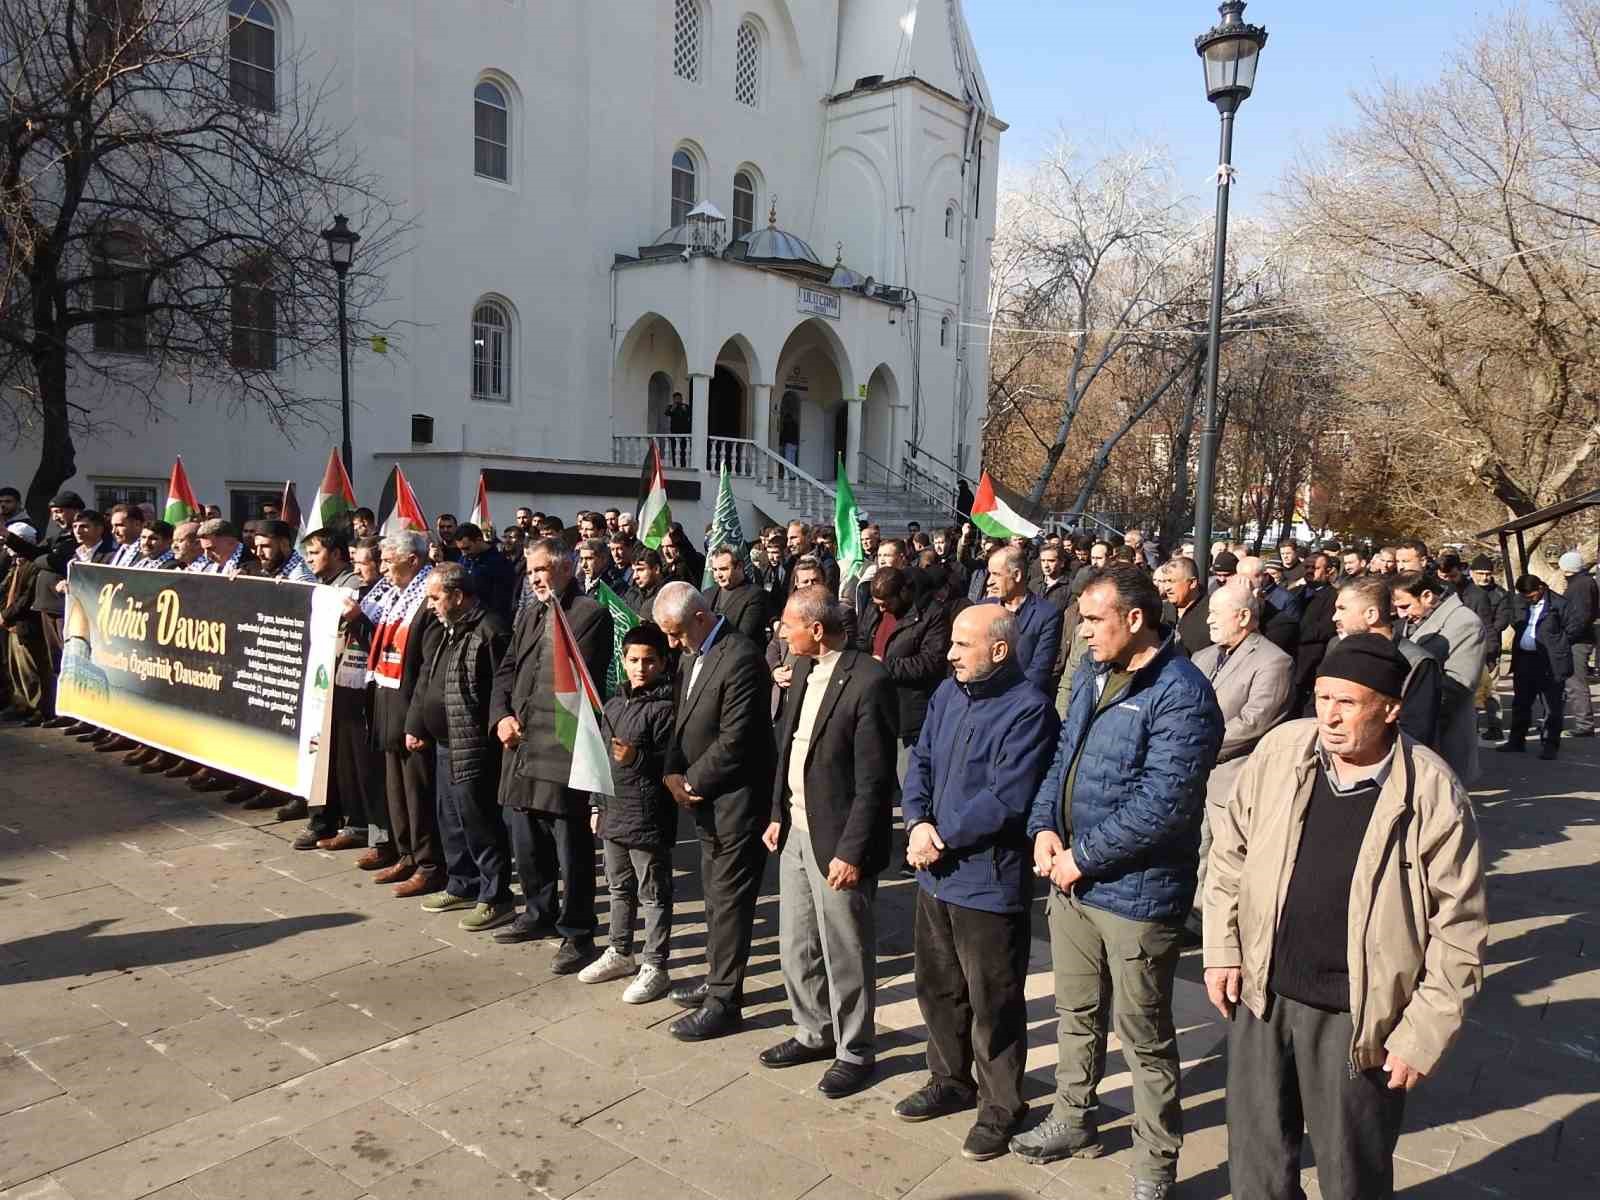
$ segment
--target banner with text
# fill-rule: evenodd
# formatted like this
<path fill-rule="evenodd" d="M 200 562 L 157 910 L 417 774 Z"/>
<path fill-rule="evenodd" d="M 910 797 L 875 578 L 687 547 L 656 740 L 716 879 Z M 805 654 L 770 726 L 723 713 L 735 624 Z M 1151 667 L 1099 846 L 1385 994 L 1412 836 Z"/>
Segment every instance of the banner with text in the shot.
<path fill-rule="evenodd" d="M 339 621 L 346 593 L 340 589 L 250 578 L 72 563 L 69 568 L 63 654 L 57 697 L 58 711 L 215 769 L 300 796 L 312 795 L 317 747 L 331 693 Z"/>

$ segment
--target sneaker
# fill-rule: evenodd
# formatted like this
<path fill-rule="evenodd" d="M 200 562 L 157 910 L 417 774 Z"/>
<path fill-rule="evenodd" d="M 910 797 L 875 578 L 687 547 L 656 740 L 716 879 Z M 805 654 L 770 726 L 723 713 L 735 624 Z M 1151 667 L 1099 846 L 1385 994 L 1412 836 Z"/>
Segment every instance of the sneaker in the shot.
<path fill-rule="evenodd" d="M 479 903 L 473 907 L 473 911 L 462 918 L 459 923 L 459 928 L 471 932 L 483 932 L 511 923 L 516 919 L 517 913 L 516 907 L 508 902 L 499 904 Z"/>
<path fill-rule="evenodd" d="M 644 1004 L 663 998 L 671 989 L 671 979 L 667 968 L 645 963 L 624 991 L 622 997 L 624 1002 L 630 1004 Z"/>
<path fill-rule="evenodd" d="M 1104 1152 L 1095 1130 L 1070 1126 L 1057 1118 L 1049 1118 L 1028 1132 L 1013 1137 L 1010 1142 L 1010 1151 L 1028 1163 L 1045 1164 L 1069 1157 L 1096 1158 Z"/>
<path fill-rule="evenodd" d="M 930 1081 L 920 1089 L 905 1097 L 894 1106 L 893 1112 L 896 1117 L 910 1124 L 934 1119 L 974 1107 L 975 1095 L 967 1090 Z"/>
<path fill-rule="evenodd" d="M 1170 1182 L 1161 1182 L 1146 1180 L 1135 1180 L 1130 1194 L 1132 1200 L 1168 1200 L 1172 1194 L 1174 1185 Z"/>
<path fill-rule="evenodd" d="M 425 912 L 437 913 L 475 907 L 475 901 L 470 898 L 452 894 L 445 890 L 430 895 L 421 902 L 420 907 Z"/>
<path fill-rule="evenodd" d="M 559 975 L 575 974 L 588 964 L 595 954 L 593 938 L 565 939 L 553 960 L 551 967 L 553 973 Z"/>
<path fill-rule="evenodd" d="M 1009 1131 L 1001 1126 L 992 1124 L 980 1119 L 970 1130 L 963 1143 L 961 1150 L 962 1156 L 971 1161 L 989 1161 L 1006 1153 L 1010 1142 Z"/>
<path fill-rule="evenodd" d="M 601 956 L 578 973 L 579 981 L 586 984 L 601 983 L 631 977 L 636 971 L 637 967 L 632 955 L 621 953 L 609 945 Z"/>

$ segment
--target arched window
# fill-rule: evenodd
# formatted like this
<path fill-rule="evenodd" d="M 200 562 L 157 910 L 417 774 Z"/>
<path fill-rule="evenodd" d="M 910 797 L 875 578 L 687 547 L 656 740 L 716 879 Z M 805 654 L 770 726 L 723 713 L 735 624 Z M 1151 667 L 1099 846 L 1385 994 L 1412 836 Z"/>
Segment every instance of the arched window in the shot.
<path fill-rule="evenodd" d="M 270 112 L 276 109 L 276 21 L 272 9 L 262 0 L 230 0 L 229 38 L 231 94 L 234 102 Z"/>
<path fill-rule="evenodd" d="M 675 0 L 673 65 L 674 72 L 679 78 L 692 82 L 700 82 L 704 31 L 704 22 L 700 0 Z"/>
<path fill-rule="evenodd" d="M 474 307 L 472 322 L 472 395 L 474 399 L 501 402 L 510 401 L 511 345 L 511 323 L 506 309 L 495 300 L 483 300 Z"/>
<path fill-rule="evenodd" d="M 475 173 L 480 176 L 501 181 L 509 181 L 509 104 L 505 93 L 499 85 L 490 81 L 482 81 L 476 86 L 474 103 L 475 137 L 474 141 Z"/>
<path fill-rule="evenodd" d="M 759 107 L 761 92 L 761 39 L 759 30 L 753 22 L 745 21 L 738 27 L 736 39 L 736 54 L 734 78 L 735 97 L 738 102 L 753 108 Z"/>
<path fill-rule="evenodd" d="M 944 236 L 948 239 L 953 239 L 955 234 L 957 214 L 954 205 L 948 205 L 945 211 L 944 226 Z"/>
<path fill-rule="evenodd" d="M 92 305 L 98 314 L 93 325 L 95 350 L 126 353 L 142 353 L 147 347 L 147 321 L 142 310 L 148 302 L 150 278 L 143 249 L 134 235 L 123 232 L 109 232 L 96 241 L 92 261 Z"/>
<path fill-rule="evenodd" d="M 939 344 L 942 348 L 948 346 L 952 323 L 951 319 L 948 315 L 941 318 L 939 337 Z"/>
<path fill-rule="evenodd" d="M 237 368 L 253 370 L 273 370 L 277 367 L 276 344 L 276 296 L 270 264 L 264 257 L 258 256 L 247 261 L 236 270 L 230 289 L 231 319 L 231 340 L 230 363 Z"/>
<path fill-rule="evenodd" d="M 756 185 L 753 177 L 749 172 L 741 170 L 735 174 L 733 184 L 732 235 L 735 240 L 753 231 L 756 211 Z"/>
<path fill-rule="evenodd" d="M 679 149 L 673 155 L 671 166 L 671 200 L 670 227 L 675 227 L 684 223 L 688 214 L 695 207 L 697 189 L 696 184 L 697 166 L 693 157 L 687 150 Z"/>

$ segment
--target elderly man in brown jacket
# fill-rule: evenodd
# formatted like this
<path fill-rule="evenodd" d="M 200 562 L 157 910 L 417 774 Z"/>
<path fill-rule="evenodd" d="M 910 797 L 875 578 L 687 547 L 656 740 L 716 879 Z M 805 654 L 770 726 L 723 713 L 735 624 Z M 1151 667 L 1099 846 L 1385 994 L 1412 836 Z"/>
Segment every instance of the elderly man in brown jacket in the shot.
<path fill-rule="evenodd" d="M 1466 1003 L 1482 985 L 1487 926 L 1483 868 L 1470 799 L 1445 761 L 1396 727 L 1408 664 L 1379 634 L 1354 634 L 1333 644 L 1315 681 L 1317 718 L 1286 723 L 1263 738 L 1247 763 L 1213 836 L 1205 898 L 1205 982 L 1211 1002 L 1230 1020 L 1227 1096 L 1231 1185 L 1240 1200 L 1299 1197 L 1300 1147 L 1307 1130 L 1315 1144 L 1320 1190 L 1325 1200 L 1372 1200 L 1393 1195 L 1393 1160 L 1406 1092 L 1433 1072 L 1462 1027 Z"/>

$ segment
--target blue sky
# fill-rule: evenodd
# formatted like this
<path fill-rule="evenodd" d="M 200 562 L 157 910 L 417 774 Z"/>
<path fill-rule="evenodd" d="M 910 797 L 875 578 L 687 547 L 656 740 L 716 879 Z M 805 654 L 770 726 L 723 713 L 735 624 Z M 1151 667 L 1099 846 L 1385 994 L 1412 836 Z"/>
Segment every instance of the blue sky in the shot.
<path fill-rule="evenodd" d="M 1107 143 L 1152 141 L 1168 145 L 1178 165 L 1183 189 L 1209 200 L 1217 150 L 1217 112 L 1204 98 L 1202 72 L 1192 39 L 1217 21 L 1216 4 L 1183 0 L 966 0 L 965 9 L 1000 117 L 1012 126 L 1002 143 L 1004 167 L 1028 162 L 1064 125 L 1084 148 Z M 1233 203 L 1248 210 L 1263 201 L 1302 146 L 1317 147 L 1329 129 L 1351 122 L 1355 113 L 1349 94 L 1388 79 L 1423 83 L 1437 75 L 1449 54 L 1501 6 L 1477 0 L 1252 0 L 1244 18 L 1269 29 L 1253 97 L 1240 109 L 1233 160 L 1239 174 Z M 1551 12 L 1553 0 L 1528 0 L 1532 14 Z"/>

